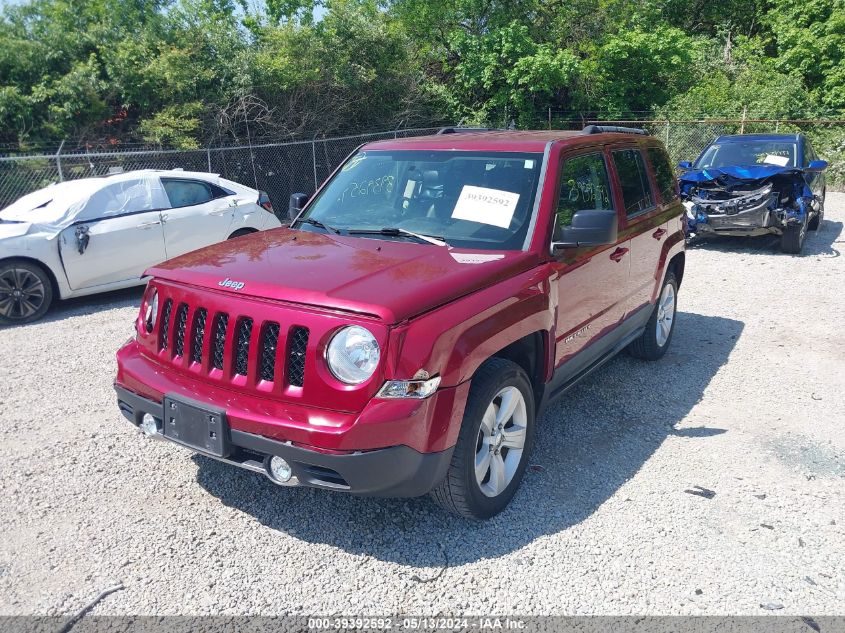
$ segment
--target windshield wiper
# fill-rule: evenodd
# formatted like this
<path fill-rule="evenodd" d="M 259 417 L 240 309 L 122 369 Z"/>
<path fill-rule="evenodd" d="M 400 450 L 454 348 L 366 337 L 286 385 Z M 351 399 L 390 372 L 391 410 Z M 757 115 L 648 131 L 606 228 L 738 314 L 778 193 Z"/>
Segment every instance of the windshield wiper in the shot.
<path fill-rule="evenodd" d="M 353 235 L 356 234 L 370 234 L 377 235 L 411 237 L 438 246 L 449 246 L 443 238 L 421 234 L 395 227 L 387 227 L 380 229 L 353 229 L 347 230 L 347 234 Z"/>
<path fill-rule="evenodd" d="M 325 230 L 333 232 L 336 234 L 340 234 L 341 230 L 337 228 L 328 225 L 318 220 L 308 217 L 297 220 L 298 222 L 312 225 Z"/>

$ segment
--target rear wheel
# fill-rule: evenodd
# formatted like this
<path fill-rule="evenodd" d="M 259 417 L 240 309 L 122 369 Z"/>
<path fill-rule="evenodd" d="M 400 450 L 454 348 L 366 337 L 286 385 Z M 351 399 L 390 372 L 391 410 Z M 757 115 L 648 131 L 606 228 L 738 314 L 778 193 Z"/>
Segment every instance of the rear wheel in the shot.
<path fill-rule="evenodd" d="M 785 228 L 781 237 L 781 250 L 786 253 L 795 254 L 800 254 L 803 247 L 807 232 L 808 224 L 805 217 L 805 221 L 799 224 L 790 224 Z"/>
<path fill-rule="evenodd" d="M 674 330 L 677 302 L 677 294 L 678 284 L 673 272 L 669 271 L 666 275 L 659 297 L 643 333 L 639 338 L 632 342 L 628 349 L 632 356 L 647 360 L 657 360 L 665 354 L 669 346 Z"/>
<path fill-rule="evenodd" d="M 473 377 L 460 433 L 446 477 L 431 493 L 435 501 L 450 512 L 467 518 L 482 519 L 491 517 L 505 508 L 517 490 L 525 470 L 533 442 L 534 426 L 534 401 L 529 379 L 522 368 L 509 360 L 493 358 L 484 363 Z"/>
<path fill-rule="evenodd" d="M 11 260 L 0 264 L 0 324 L 9 325 L 27 323 L 41 318 L 47 311 L 52 301 L 53 292 L 50 280 L 45 271 L 39 266 L 29 262 Z"/>

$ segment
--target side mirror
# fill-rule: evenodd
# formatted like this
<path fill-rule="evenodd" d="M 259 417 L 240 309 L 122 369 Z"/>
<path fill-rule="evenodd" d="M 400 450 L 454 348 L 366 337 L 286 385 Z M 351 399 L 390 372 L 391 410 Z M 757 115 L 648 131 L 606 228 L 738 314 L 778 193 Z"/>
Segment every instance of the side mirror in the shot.
<path fill-rule="evenodd" d="M 692 169 L 692 163 L 689 161 L 680 161 L 678 164 L 679 169 L 688 170 Z"/>
<path fill-rule="evenodd" d="M 588 209 L 576 211 L 573 216 L 571 225 L 563 228 L 556 228 L 554 239 L 551 245 L 551 251 L 554 256 L 561 250 L 565 248 L 596 246 L 616 243 L 618 234 L 618 218 L 615 210 Z"/>
<path fill-rule="evenodd" d="M 825 170 L 828 166 L 828 162 L 824 160 L 814 160 L 809 163 L 805 169 L 806 171 L 815 172 L 820 172 Z"/>
<path fill-rule="evenodd" d="M 306 193 L 295 193 L 290 196 L 288 211 L 288 217 L 290 221 L 293 221 L 299 214 L 305 206 L 308 201 L 309 197 Z"/>

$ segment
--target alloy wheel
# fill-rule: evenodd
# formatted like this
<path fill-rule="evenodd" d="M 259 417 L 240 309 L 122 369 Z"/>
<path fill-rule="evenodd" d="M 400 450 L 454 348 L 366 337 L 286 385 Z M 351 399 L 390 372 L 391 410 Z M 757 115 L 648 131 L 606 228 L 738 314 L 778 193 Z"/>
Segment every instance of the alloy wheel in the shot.
<path fill-rule="evenodd" d="M 508 386 L 499 391 L 490 403 L 483 416 L 476 441 L 475 476 L 481 491 L 486 497 L 495 497 L 502 493 L 512 481 L 519 467 L 525 446 L 528 420 L 526 403 L 521 391 L 513 386 Z"/>
<path fill-rule="evenodd" d="M 0 273 L 0 315 L 13 320 L 20 320 L 28 318 L 37 312 L 43 305 L 45 298 L 45 289 L 42 280 L 29 270 L 20 268 L 11 268 Z"/>
<path fill-rule="evenodd" d="M 666 284 L 660 296 L 657 307 L 656 332 L 656 343 L 661 347 L 665 345 L 668 340 L 671 333 L 675 312 L 675 291 L 672 284 Z"/>

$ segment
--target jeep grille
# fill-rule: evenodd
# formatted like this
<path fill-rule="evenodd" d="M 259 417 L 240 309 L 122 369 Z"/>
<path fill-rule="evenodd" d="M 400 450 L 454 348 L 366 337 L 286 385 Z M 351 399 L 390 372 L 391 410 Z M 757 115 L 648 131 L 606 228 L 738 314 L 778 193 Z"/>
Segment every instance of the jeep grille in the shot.
<path fill-rule="evenodd" d="M 219 380 L 229 381 L 239 377 L 247 379 L 247 384 L 259 384 L 300 387 L 304 385 L 309 329 L 299 325 L 283 325 L 276 321 L 262 321 L 246 315 L 232 315 L 215 309 L 214 305 L 196 305 L 183 301 L 174 304 L 174 298 L 165 298 L 158 326 L 158 349 L 161 356 L 174 364 L 210 375 Z"/>

